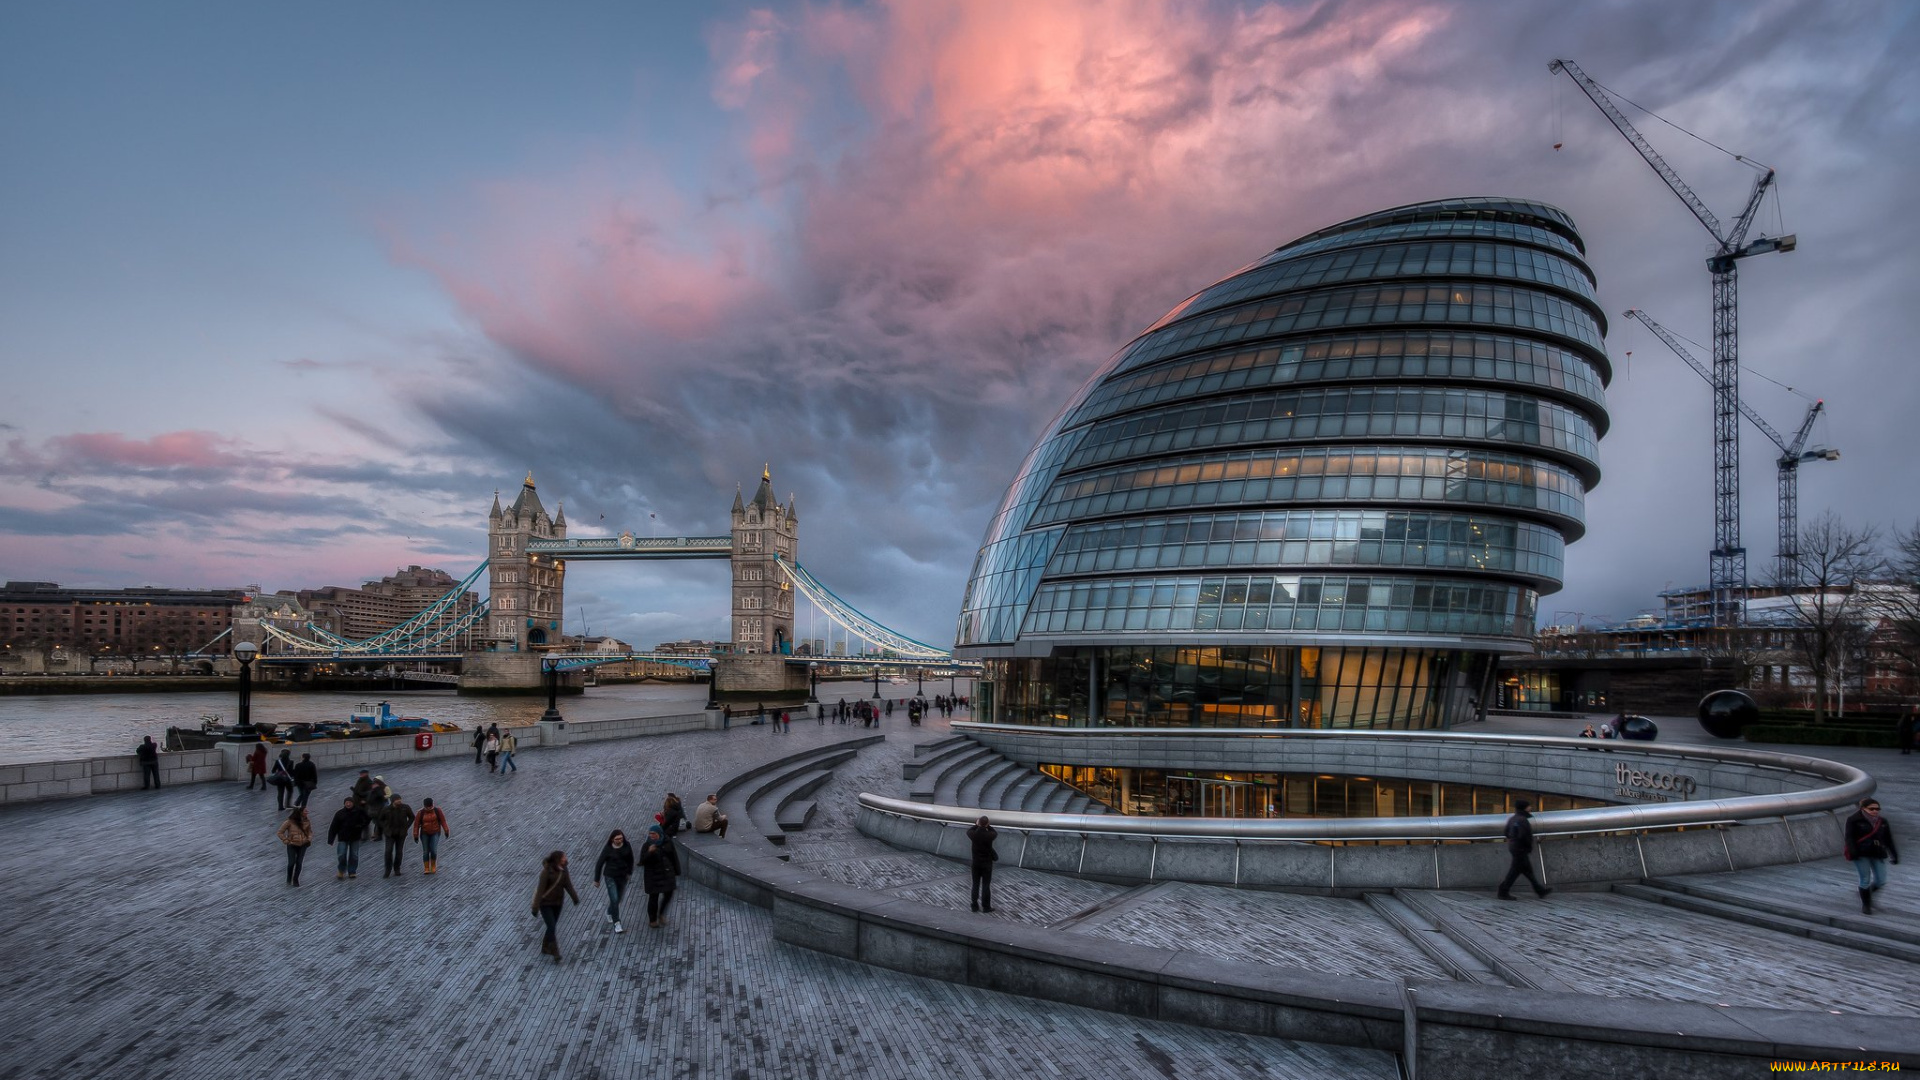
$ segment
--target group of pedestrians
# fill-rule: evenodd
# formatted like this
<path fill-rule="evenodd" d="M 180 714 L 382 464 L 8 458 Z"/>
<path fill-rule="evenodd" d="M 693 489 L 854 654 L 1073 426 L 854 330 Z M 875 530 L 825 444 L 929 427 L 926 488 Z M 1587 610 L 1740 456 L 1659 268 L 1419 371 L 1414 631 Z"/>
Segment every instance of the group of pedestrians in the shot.
<path fill-rule="evenodd" d="M 509 729 L 503 733 L 496 722 L 484 728 L 476 728 L 472 742 L 475 753 L 475 764 L 486 762 L 490 773 L 504 774 L 517 771 L 514 755 L 517 748 L 517 739 Z"/>
<path fill-rule="evenodd" d="M 440 841 L 451 834 L 446 812 L 426 797 L 417 811 L 381 777 L 363 769 L 329 822 L 323 842 L 336 850 L 336 880 L 357 879 L 361 844 L 382 842 L 383 878 L 403 875 L 406 841 L 410 838 L 420 845 L 423 873 L 437 874 Z M 276 833 L 286 852 L 285 883 L 297 888 L 306 856 L 316 839 L 316 829 L 307 807 L 308 797 L 318 785 L 318 770 L 308 753 L 293 763 L 290 750 L 283 749 L 267 773 L 265 746 L 259 746 L 249 758 L 249 773 L 266 775 L 281 795 L 278 809 L 287 812 Z"/>
<path fill-rule="evenodd" d="M 624 829 L 612 829 L 592 867 L 592 885 L 604 891 L 607 919 L 613 933 L 623 934 L 622 905 L 637 867 L 645 895 L 648 927 L 662 928 L 683 869 L 673 837 L 688 826 L 679 796 L 669 792 L 636 852 Z M 556 929 L 565 903 L 569 898 L 577 906 L 581 900 L 570 878 L 568 855 L 557 849 L 543 858 L 530 909 L 543 920 L 545 931 L 541 946 L 542 954 L 561 959 Z M 717 796 L 710 795 L 696 813 L 695 830 L 725 834 L 726 816 L 717 812 Z"/>

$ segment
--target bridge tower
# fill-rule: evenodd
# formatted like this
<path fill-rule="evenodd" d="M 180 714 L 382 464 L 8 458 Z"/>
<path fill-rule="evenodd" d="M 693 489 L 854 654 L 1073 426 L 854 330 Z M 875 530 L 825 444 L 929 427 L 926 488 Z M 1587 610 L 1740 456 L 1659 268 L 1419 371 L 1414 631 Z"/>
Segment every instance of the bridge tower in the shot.
<path fill-rule="evenodd" d="M 784 507 L 774 499 L 769 468 L 764 471 L 754 498 L 745 502 L 738 490 L 731 514 L 732 556 L 732 639 L 735 652 L 749 654 L 792 653 L 794 631 L 794 594 L 785 574 L 775 565 L 778 558 L 793 564 L 797 547 L 797 517 L 791 496 Z"/>
<path fill-rule="evenodd" d="M 540 500 L 530 471 L 513 503 L 503 511 L 497 492 L 489 516 L 489 600 L 491 611 L 485 636 L 494 651 L 521 652 L 559 644 L 564 608 L 564 561 L 527 552 L 532 540 L 563 539 L 567 536 L 563 505 L 550 519 Z"/>

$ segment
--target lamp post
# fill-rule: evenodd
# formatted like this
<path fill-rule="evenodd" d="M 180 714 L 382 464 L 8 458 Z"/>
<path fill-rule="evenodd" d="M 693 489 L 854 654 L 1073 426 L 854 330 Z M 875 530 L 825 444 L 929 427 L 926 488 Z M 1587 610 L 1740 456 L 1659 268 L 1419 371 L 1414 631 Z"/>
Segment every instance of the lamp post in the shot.
<path fill-rule="evenodd" d="M 808 666 L 809 686 L 809 694 L 806 704 L 819 704 L 817 693 L 817 663 L 809 662 Z"/>
<path fill-rule="evenodd" d="M 540 719 L 542 723 L 560 723 L 564 720 L 557 708 L 557 689 L 559 669 L 551 658 L 542 656 L 542 668 L 546 678 L 548 700 L 546 709 Z"/>
<path fill-rule="evenodd" d="M 924 672 L 924 668 L 915 668 L 916 680 L 916 696 L 924 696 L 924 688 L 923 684 Z"/>
<path fill-rule="evenodd" d="M 872 675 L 874 687 L 873 696 L 875 700 L 881 699 L 880 674 L 880 668 L 876 665 Z"/>
<path fill-rule="evenodd" d="M 255 735 L 250 718 L 251 664 L 259 653 L 259 646 L 252 642 L 243 641 L 234 646 L 233 653 L 240 666 L 238 693 L 238 719 L 234 731 L 236 737 L 245 738 Z"/>

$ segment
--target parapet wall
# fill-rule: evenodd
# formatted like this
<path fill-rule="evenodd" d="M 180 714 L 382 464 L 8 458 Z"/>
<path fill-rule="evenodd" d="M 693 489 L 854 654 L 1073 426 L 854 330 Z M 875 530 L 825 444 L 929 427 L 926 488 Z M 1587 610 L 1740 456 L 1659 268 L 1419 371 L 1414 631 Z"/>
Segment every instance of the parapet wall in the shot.
<path fill-rule="evenodd" d="M 84 759 L 0 766 L 0 805 L 139 789 L 141 777 L 136 757 L 132 753 Z M 431 750 L 416 750 L 412 734 L 267 745 L 272 758 L 285 746 L 297 762 L 303 754 L 310 755 L 323 776 L 341 770 L 353 770 L 404 761 L 472 755 L 472 729 L 435 734 Z M 641 737 L 720 727 L 718 711 L 698 713 L 566 723 L 558 744 Z M 161 754 L 160 761 L 162 785 L 243 780 L 247 777 L 245 759 L 257 743 L 224 743 L 212 749 Z M 512 728 L 520 752 L 540 748 L 545 740 L 544 724 Z"/>

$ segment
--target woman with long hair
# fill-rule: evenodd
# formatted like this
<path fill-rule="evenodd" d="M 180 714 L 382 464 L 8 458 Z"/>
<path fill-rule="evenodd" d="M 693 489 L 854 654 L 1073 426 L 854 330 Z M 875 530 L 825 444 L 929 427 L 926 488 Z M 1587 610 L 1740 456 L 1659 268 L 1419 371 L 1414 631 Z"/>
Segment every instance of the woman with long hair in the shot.
<path fill-rule="evenodd" d="M 615 933 L 624 933 L 621 917 L 620 906 L 635 864 L 634 850 L 627 840 L 623 830 L 613 829 L 595 864 L 593 875 L 593 885 L 604 887 L 607 899 L 607 913 Z"/>
<path fill-rule="evenodd" d="M 564 901 L 569 895 L 577 907 L 580 899 L 570 880 L 565 852 L 556 850 L 544 858 L 532 905 L 532 911 L 544 920 L 546 930 L 541 951 L 557 960 L 561 959 L 557 941 L 557 926 Z"/>
<path fill-rule="evenodd" d="M 664 924 L 664 916 L 672 898 L 681 869 L 674 843 L 666 834 L 661 823 L 650 828 L 639 855 L 639 860 L 643 873 L 643 886 L 647 895 L 647 911 L 650 928 L 661 928 Z"/>
<path fill-rule="evenodd" d="M 306 807 L 294 806 L 278 831 L 277 836 L 285 846 L 287 855 L 286 880 L 288 885 L 297 887 L 304 858 L 312 843 L 313 831 Z"/>

